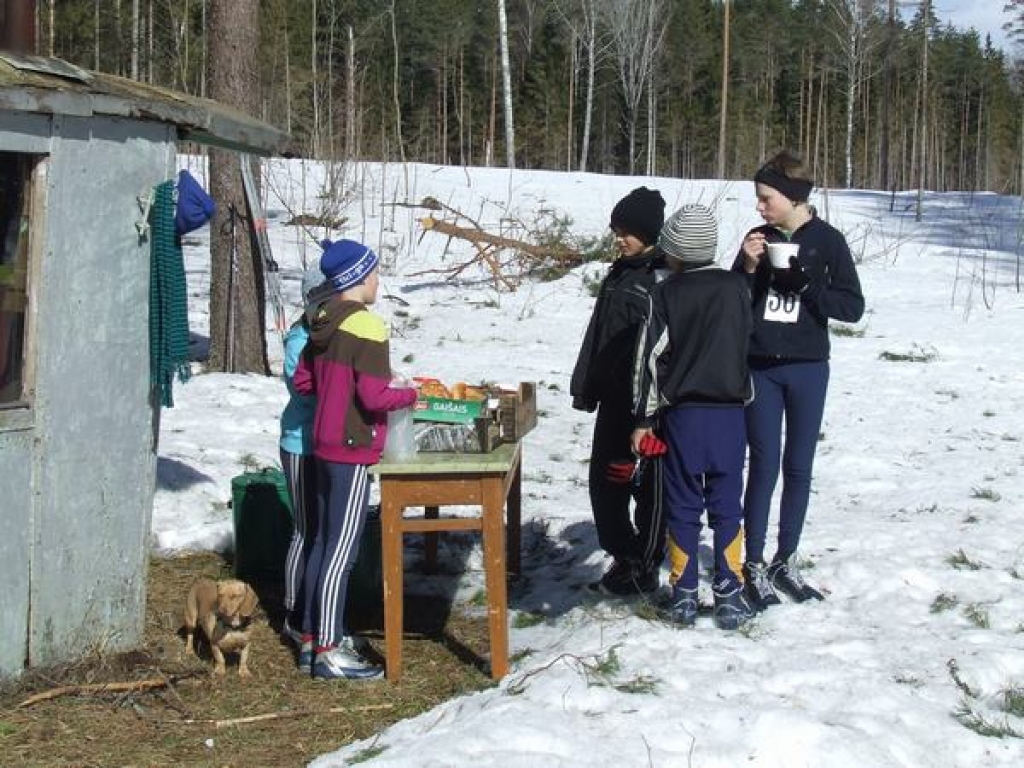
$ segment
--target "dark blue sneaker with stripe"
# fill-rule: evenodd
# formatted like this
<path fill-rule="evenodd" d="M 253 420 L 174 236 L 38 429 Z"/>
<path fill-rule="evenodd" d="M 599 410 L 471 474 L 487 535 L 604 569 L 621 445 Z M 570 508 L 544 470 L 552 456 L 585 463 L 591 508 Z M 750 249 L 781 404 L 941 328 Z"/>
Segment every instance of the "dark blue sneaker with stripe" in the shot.
<path fill-rule="evenodd" d="M 296 650 L 296 660 L 299 671 L 307 675 L 311 673 L 311 669 L 313 658 L 313 645 L 311 636 L 303 636 L 301 632 L 292 627 L 288 619 L 285 619 L 282 629 L 282 635 L 293 644 Z"/>
<path fill-rule="evenodd" d="M 754 614 L 744 595 L 742 587 L 737 583 L 726 582 L 721 584 L 716 584 L 713 589 L 714 599 L 714 609 L 713 613 L 714 621 L 717 627 L 724 630 L 736 630 L 753 618 Z"/>
<path fill-rule="evenodd" d="M 695 625 L 699 610 L 698 589 L 686 589 L 675 587 L 670 600 L 660 611 L 661 619 L 680 627 L 691 627 Z"/>

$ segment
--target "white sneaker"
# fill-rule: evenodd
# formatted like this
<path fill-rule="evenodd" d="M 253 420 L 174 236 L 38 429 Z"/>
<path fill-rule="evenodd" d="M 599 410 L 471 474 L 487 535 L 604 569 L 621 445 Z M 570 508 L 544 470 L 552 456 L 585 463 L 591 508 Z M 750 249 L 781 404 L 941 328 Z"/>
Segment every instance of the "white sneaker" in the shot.
<path fill-rule="evenodd" d="M 312 678 L 325 680 L 340 679 L 365 680 L 378 679 L 384 675 L 383 667 L 372 663 L 357 652 L 352 636 L 345 636 L 338 645 L 326 651 L 316 654 L 312 667 Z"/>

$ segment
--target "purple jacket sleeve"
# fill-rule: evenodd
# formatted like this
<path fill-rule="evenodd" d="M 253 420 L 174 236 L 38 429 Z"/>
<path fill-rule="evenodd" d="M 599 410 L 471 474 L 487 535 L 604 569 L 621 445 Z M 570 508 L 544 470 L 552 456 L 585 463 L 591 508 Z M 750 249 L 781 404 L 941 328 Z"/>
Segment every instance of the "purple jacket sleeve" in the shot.
<path fill-rule="evenodd" d="M 417 390 L 413 388 L 398 388 L 390 386 L 389 382 L 377 376 L 365 373 L 359 373 L 356 377 L 356 392 L 360 403 L 369 410 L 387 412 L 410 407 L 414 404 L 417 398 Z"/>

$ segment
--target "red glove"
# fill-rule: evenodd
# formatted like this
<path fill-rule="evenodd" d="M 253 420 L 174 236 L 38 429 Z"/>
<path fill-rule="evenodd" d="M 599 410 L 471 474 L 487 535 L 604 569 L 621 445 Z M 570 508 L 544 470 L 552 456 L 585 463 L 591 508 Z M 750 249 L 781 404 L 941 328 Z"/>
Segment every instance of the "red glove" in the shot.
<path fill-rule="evenodd" d="M 627 460 L 622 461 L 609 462 L 606 468 L 606 479 L 611 482 L 617 484 L 625 484 L 631 481 L 636 468 L 635 462 Z"/>
<path fill-rule="evenodd" d="M 667 453 L 668 449 L 667 444 L 653 433 L 648 433 L 641 438 L 638 447 L 639 455 L 647 458 L 661 456 Z"/>

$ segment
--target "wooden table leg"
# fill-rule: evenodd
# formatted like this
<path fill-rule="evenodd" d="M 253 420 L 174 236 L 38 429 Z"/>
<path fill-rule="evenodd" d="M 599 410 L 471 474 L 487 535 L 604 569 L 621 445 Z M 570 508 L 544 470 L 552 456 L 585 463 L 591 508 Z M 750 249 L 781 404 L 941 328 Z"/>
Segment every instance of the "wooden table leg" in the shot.
<path fill-rule="evenodd" d="M 384 479 L 381 484 L 382 560 L 384 598 L 384 622 L 386 670 L 386 678 L 395 683 L 400 679 L 402 670 L 403 614 L 403 546 L 401 526 L 403 507 Z"/>
<path fill-rule="evenodd" d="M 483 478 L 482 531 L 486 591 L 487 597 L 492 679 L 500 679 L 508 673 L 508 634 L 505 525 L 504 516 L 504 483 L 502 477 Z"/>
<path fill-rule="evenodd" d="M 438 534 L 435 532 L 426 532 L 424 535 L 424 554 L 423 571 L 427 574 L 431 574 L 436 573 L 437 569 L 438 549 Z M 439 506 L 425 506 L 425 518 L 435 520 L 439 518 Z"/>
<path fill-rule="evenodd" d="M 509 486 L 507 501 L 507 560 L 509 573 L 521 576 L 521 489 L 522 465 L 521 461 L 516 464 L 513 477 Z"/>

